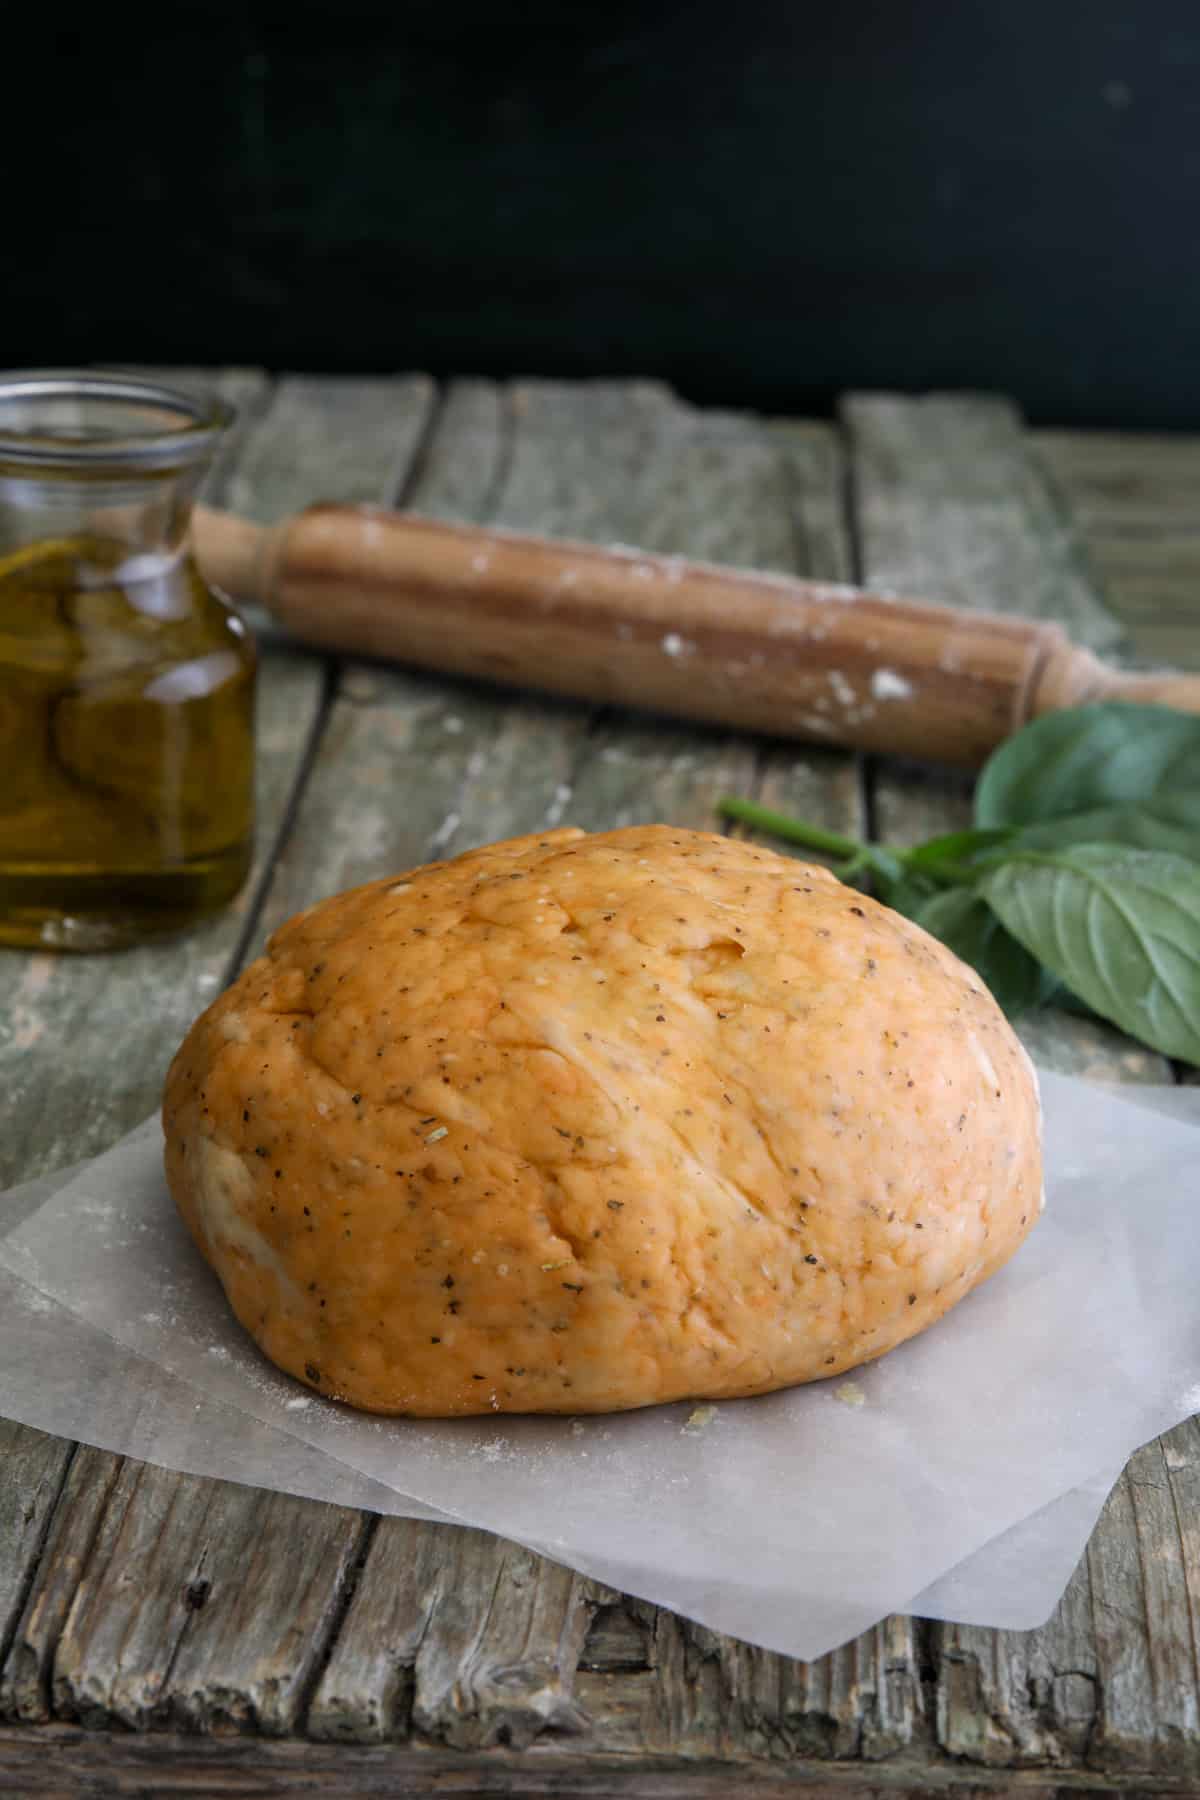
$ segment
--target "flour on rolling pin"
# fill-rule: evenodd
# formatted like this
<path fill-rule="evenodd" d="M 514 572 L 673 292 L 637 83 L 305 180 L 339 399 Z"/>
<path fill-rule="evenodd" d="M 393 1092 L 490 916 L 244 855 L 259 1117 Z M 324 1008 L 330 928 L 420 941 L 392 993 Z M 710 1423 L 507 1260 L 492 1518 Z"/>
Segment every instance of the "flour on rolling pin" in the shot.
<path fill-rule="evenodd" d="M 912 683 L 889 668 L 878 668 L 871 676 L 871 693 L 878 700 L 906 700 L 913 697 L 914 689 Z"/>
<path fill-rule="evenodd" d="M 197 550 L 212 580 L 235 595 L 260 601 L 300 638 L 326 647 L 507 684 L 545 689 L 591 702 L 661 712 L 754 732 L 973 766 L 1034 715 L 1098 698 L 1152 701 L 1200 712 L 1200 677 L 1132 676 L 1108 669 L 1054 623 L 958 611 L 879 592 L 655 554 L 627 546 L 554 541 L 503 529 L 450 524 L 378 507 L 313 507 L 269 531 L 228 516 L 197 510 Z"/>

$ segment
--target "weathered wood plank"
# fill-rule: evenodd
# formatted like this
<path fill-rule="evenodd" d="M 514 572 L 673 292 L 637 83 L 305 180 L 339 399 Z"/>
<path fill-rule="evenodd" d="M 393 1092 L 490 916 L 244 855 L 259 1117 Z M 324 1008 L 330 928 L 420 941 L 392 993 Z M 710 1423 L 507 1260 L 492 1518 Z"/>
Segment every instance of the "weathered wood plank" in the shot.
<path fill-rule="evenodd" d="M 545 1731 L 578 1733 L 584 1721 L 571 1693 L 590 1612 L 586 1584 L 571 1572 L 480 1531 L 393 1519 L 381 1521 L 344 1625 L 333 1644 L 309 1711 L 308 1730 L 312 1737 L 364 1742 L 407 1736 L 411 1727 L 426 1739 L 468 1749 L 503 1744 L 522 1749 Z"/>
<path fill-rule="evenodd" d="M 1191 1419 L 1161 1440 L 1136 1452 L 1104 1509 L 1083 1561 L 1052 1621 L 1039 1633 L 996 1633 L 956 1626 L 943 1627 L 940 1648 L 937 1736 L 946 1751 L 997 1768 L 1079 1764 L 1114 1775 L 1194 1777 L 1200 1772 L 1200 1711 L 1195 1601 L 1200 1588 L 1200 1424 Z"/>
<path fill-rule="evenodd" d="M 413 509 L 427 516 L 470 522 L 482 522 L 494 517 L 497 500 L 506 482 L 515 420 L 508 390 L 491 381 L 464 379 L 453 382 L 443 397 L 435 431 L 430 432 L 425 443 L 420 480 L 410 496 Z"/>
<path fill-rule="evenodd" d="M 1125 1475 L 1108 1506 L 1089 1557 L 1051 1622 L 1042 1631 L 1017 1635 L 949 1625 L 938 1629 L 937 1715 L 939 1740 L 946 1751 L 997 1767 L 1090 1757 L 1110 1764 L 1127 1755 L 1140 1768 L 1164 1767 L 1172 1709 L 1164 1711 L 1165 1742 L 1156 1739 L 1154 1670 L 1166 1662 L 1182 1683 L 1174 1709 L 1188 1717 L 1196 1695 L 1196 1670 L 1173 1646 L 1179 1628 L 1169 1609 L 1161 1623 L 1147 1601 L 1140 1656 L 1126 1618 L 1120 1632 L 1106 1632 L 1095 1609 L 1097 1570 L 1126 1596 L 1143 1588 L 1145 1566 L 1178 1568 L 1182 1552 L 1174 1509 L 1143 1505 L 1138 1513 Z M 1051 530 L 1048 567 L 1073 554 L 1070 522 L 1047 525 L 1045 499 L 1025 475 L 1006 482 L 1000 505 L 994 476 L 962 461 L 972 443 L 1007 442 L 1009 425 L 990 400 L 953 402 L 851 402 L 848 407 L 864 580 L 902 582 L 929 595 L 1004 611 L 1045 611 L 1089 632 L 1100 605 L 1085 573 L 1071 560 L 1065 585 L 1070 611 L 1064 613 L 1050 579 L 1028 583 L 1027 555 Z M 1051 1069 L 1107 1080 L 1162 1081 L 1171 1079 L 1165 1060 L 1095 1021 L 1051 1010 L 1021 1020 L 1020 1033 L 1033 1054 Z M 948 773 L 880 764 L 873 783 L 878 837 L 907 843 L 969 822 L 969 783 Z M 1122 1532 L 1136 1518 L 1145 1540 L 1140 1564 L 1133 1529 Z M 1112 1569 L 1122 1542 L 1134 1566 Z M 943 438 L 931 426 L 946 418 L 954 428 Z M 939 512 L 953 526 L 940 534 L 933 526 Z M 1005 534 L 1013 536 L 1014 555 L 1004 555 Z"/>
<path fill-rule="evenodd" d="M 823 424 L 798 421 L 772 422 L 769 433 L 778 455 L 784 480 L 784 502 L 792 528 L 794 572 L 829 581 L 850 581 L 854 571 L 854 550 L 846 507 L 847 469 L 844 447 L 836 431 Z M 855 837 L 868 836 L 863 757 L 811 746 L 798 754 L 794 745 L 777 744 L 766 747 L 760 761 L 759 799 L 766 805 Z"/>
<path fill-rule="evenodd" d="M 746 415 L 690 409 L 657 383 L 593 382 L 582 384 L 531 381 L 511 390 L 515 429 L 500 516 L 506 525 L 600 542 L 619 542 L 749 566 L 795 568 L 795 542 L 781 461 L 762 422 Z"/>
<path fill-rule="evenodd" d="M 841 435 L 827 424 L 809 421 L 781 420 L 771 422 L 768 428 L 782 468 L 785 502 L 792 531 L 792 556 L 790 566 L 817 579 L 848 582 L 854 579 L 854 549 L 847 509 L 847 460 Z"/>
<path fill-rule="evenodd" d="M 415 1663 L 443 1578 L 444 1558 L 458 1534 L 458 1528 L 404 1519 L 381 1519 L 366 1557 L 370 1576 L 357 1582 L 344 1623 L 332 1642 L 309 1709 L 306 1731 L 315 1739 L 368 1743 L 409 1736 Z"/>
<path fill-rule="evenodd" d="M 134 1123 L 155 1105 L 164 1068 L 192 1016 L 212 997 L 237 952 L 274 840 L 281 829 L 321 711 L 326 676 L 320 659 L 278 645 L 263 655 L 258 741 L 260 820 L 257 872 L 238 903 L 205 928 L 172 945 L 108 958 L 5 958 L 0 983 L 15 982 L 6 1041 L 0 1043 L 0 1077 L 12 1070 L 17 1099 L 28 1089 L 29 1107 L 15 1105 L 3 1152 L 11 1176 L 86 1155 Z M 139 1606 L 128 1618 L 128 1659 L 106 1684 L 107 1641 L 97 1614 L 72 1619 L 61 1644 L 60 1702 L 91 1717 L 140 1722 L 162 1703 L 192 1721 L 239 1710 L 274 1730 L 297 1702 L 314 1650 L 290 1630 L 297 1597 L 282 1574 L 273 1583 L 264 1573 L 253 1623 L 221 1642 L 222 1608 L 179 1640 L 177 1683 L 170 1687 L 164 1651 L 178 1622 L 179 1597 L 189 1586 L 197 1520 L 205 1519 L 215 1542 L 246 1543 L 245 1490 L 156 1470 L 144 1487 L 113 1458 L 91 1451 L 79 1465 L 99 1494 L 107 1482 L 132 1480 L 126 1528 L 112 1548 L 111 1592 L 136 1592 Z M 300 506 L 320 492 L 352 398 L 344 383 L 283 382 L 269 405 L 249 417 L 242 440 L 242 459 L 212 498 L 230 499 L 258 518 Z M 54 1537 L 29 1590 L 3 1684 L 21 1716 L 40 1705 L 65 1619 L 64 1596 L 91 1573 L 83 1553 Z M 390 384 L 391 435 L 378 408 L 367 432 L 334 470 L 341 497 L 389 501 L 422 439 L 431 398 L 427 381 Z M 312 1593 L 339 1593 L 346 1567 L 338 1531 L 324 1532 L 324 1564 L 313 1550 Z M 156 1545 L 155 1584 L 144 1593 L 136 1578 L 138 1559 L 148 1541 Z M 129 1019 L 138 1020 L 138 1037 L 121 1059 L 111 1057 L 112 1043 L 127 1041 Z M 34 1490 L 13 1481 L 14 1505 L 30 1505 Z M 271 1570 L 282 1571 L 288 1547 L 280 1540 Z M 171 1511 L 172 1529 L 160 1539 L 158 1513 Z M 54 1061 L 36 1052 L 40 1040 L 57 1047 Z"/>
<path fill-rule="evenodd" d="M 47 1531 L 71 1462 L 73 1445 L 7 1420 L 0 1420 L 0 1643 L 0 1670 L 4 1665 L 24 1607 L 34 1568 L 41 1554 Z M 0 1688 L 0 1713 L 4 1710 L 3 1692 Z"/>
<path fill-rule="evenodd" d="M 774 1765 L 732 1759 L 651 1761 L 618 1754 L 581 1755 L 573 1743 L 529 1754 L 502 1750 L 480 1753 L 414 1747 L 259 1741 L 236 1735 L 189 1737 L 166 1733 L 96 1734 L 61 1725 L 38 1731 L 0 1729 L 0 1791 L 38 1800 L 106 1800 L 204 1796 L 206 1800 L 292 1800 L 311 1795 L 324 1800 L 428 1800 L 432 1794 L 452 1794 L 470 1800 L 670 1800 L 722 1800 L 749 1795 L 759 1800 L 927 1800 L 930 1794 L 950 1793 L 971 1800 L 1019 1796 L 1024 1800 L 1067 1800 L 1068 1795 L 1191 1795 L 1196 1791 L 1168 1778 L 1116 1783 L 1097 1774 L 1074 1777 L 1070 1771 L 1019 1771 L 1004 1775 L 916 1758 L 893 1765 L 847 1766 L 805 1760 Z"/>
<path fill-rule="evenodd" d="M 872 1763 L 888 1758 L 913 1743 L 920 1731 L 925 1704 L 911 1619 L 893 1616 L 819 1663 L 793 1665 L 795 1699 L 785 1696 L 784 1717 L 785 1731 L 791 1719 L 822 1721 L 822 1730 L 832 1730 L 834 1755 L 857 1755 Z M 793 1728 L 793 1748 L 801 1751 L 804 1737 Z"/>
<path fill-rule="evenodd" d="M 1097 1703 L 1096 1653 L 1091 1623 L 1090 1592 L 1085 1564 L 1080 1565 L 1051 1621 L 1038 1632 L 1020 1633 L 949 1624 L 939 1628 L 937 1640 L 937 1739 L 948 1754 L 997 1769 L 1081 1764 L 1095 1726 Z"/>
<path fill-rule="evenodd" d="M 593 1582 L 590 1589 L 591 1616 L 579 1663 L 579 1671 L 609 1676 L 616 1674 L 644 1673 L 649 1671 L 650 1632 L 647 1620 L 640 1616 L 635 1603 L 602 1584 Z M 650 1613 L 652 1624 L 653 1609 L 641 1609 Z"/>
<path fill-rule="evenodd" d="M 265 426 L 251 433 L 229 475 L 226 504 L 238 514 L 268 523 L 317 500 L 390 503 L 403 493 L 435 405 L 435 386 L 423 375 L 371 378 L 354 378 L 289 375 L 278 384 Z"/>
<path fill-rule="evenodd" d="M 227 1723 L 277 1736 L 294 1728 L 327 1624 L 336 1606 L 363 1531 L 360 1515 L 285 1495 L 181 1477 L 128 1461 L 122 1466 L 56 1648 L 53 1684 L 54 1713 L 83 1722 L 139 1728 L 166 1722 L 196 1731 Z"/>
<path fill-rule="evenodd" d="M 439 1562 L 439 1602 L 431 1609 L 414 1664 L 413 1727 L 422 1737 L 463 1749 L 505 1744 L 524 1749 L 545 1732 L 578 1734 L 586 1723 L 571 1694 L 587 1623 L 585 1582 L 571 1571 L 480 1531 L 457 1530 L 445 1544 Z"/>
<path fill-rule="evenodd" d="M 1056 619 L 1068 627 L 1077 642 L 1108 649 L 1120 640 L 1119 628 L 1094 591 L 1069 522 L 1058 509 L 1048 483 L 1026 447 L 1019 415 L 1009 401 L 993 396 L 930 396 L 917 400 L 888 395 L 851 396 L 841 409 L 853 443 L 855 525 L 864 577 L 868 584 L 958 606 Z"/>
<path fill-rule="evenodd" d="M 1200 1773 L 1200 1702 L 1195 1634 L 1191 1606 L 1197 1571 L 1193 1562 L 1190 1593 L 1187 1547 L 1181 1537 L 1180 1518 L 1165 1461 L 1165 1444 L 1160 1441 L 1136 1451 L 1099 1521 L 1087 1551 L 1099 1692 L 1096 1726 L 1088 1751 L 1089 1763 L 1110 1769 L 1194 1776 Z"/>
<path fill-rule="evenodd" d="M 1183 1422 L 1159 1441 L 1169 1489 L 1176 1517 L 1181 1551 L 1180 1583 L 1187 1602 L 1192 1654 L 1196 1666 L 1200 1669 L 1200 1416 Z"/>
<path fill-rule="evenodd" d="M 918 1741 L 923 1697 L 910 1620 L 892 1618 L 812 1664 L 794 1660 L 725 1638 L 663 1612 L 637 1607 L 651 1625 L 649 1652 L 658 1682 L 645 1690 L 637 1738 L 638 1749 L 661 1755 L 748 1755 L 762 1758 L 860 1759 L 876 1763 L 910 1748 Z"/>
<path fill-rule="evenodd" d="M 1200 439 L 1190 437 L 1039 431 L 1029 435 L 1032 452 L 1061 496 L 1108 604 L 1125 624 L 1140 660 L 1200 668 L 1200 621 L 1195 604 L 1200 581 Z"/>
<path fill-rule="evenodd" d="M 96 1540 L 111 1493 L 123 1469 L 133 1467 L 106 1453 L 83 1446 L 75 1455 L 53 1513 L 44 1552 L 0 1674 L 0 1716 L 27 1721 L 42 1721 L 51 1717 L 51 1692 L 55 1651 L 78 1589 L 80 1577 Z"/>

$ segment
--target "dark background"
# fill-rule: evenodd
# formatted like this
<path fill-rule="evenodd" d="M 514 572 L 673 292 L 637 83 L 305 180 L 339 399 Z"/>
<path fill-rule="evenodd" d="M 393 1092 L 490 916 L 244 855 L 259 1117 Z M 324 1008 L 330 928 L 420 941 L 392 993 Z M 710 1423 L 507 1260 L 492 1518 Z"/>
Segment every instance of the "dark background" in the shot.
<path fill-rule="evenodd" d="M 1200 5 L 1197 0 L 876 0 L 875 4 L 506 5 L 331 3 L 323 6 L 164 5 L 144 15 L 89 11 L 82 29 L 59 10 L 6 12 L 4 362 L 237 361 L 326 370 L 661 375 L 695 399 L 780 410 L 824 411 L 843 387 L 989 387 L 1011 391 L 1036 421 L 1200 427 Z"/>

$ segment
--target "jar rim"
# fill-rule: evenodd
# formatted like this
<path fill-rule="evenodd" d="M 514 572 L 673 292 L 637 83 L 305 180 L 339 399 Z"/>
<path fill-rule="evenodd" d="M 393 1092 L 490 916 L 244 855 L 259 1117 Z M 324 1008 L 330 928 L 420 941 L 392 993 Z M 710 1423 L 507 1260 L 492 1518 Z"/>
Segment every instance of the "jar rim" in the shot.
<path fill-rule="evenodd" d="M 84 369 L 0 371 L 0 456 L 46 468 L 78 468 L 82 465 L 142 469 L 182 466 L 204 457 L 236 420 L 236 408 L 217 394 L 202 395 L 132 374 Z M 36 410 L 38 404 L 72 400 L 82 403 L 81 415 L 90 401 L 141 409 L 143 417 L 126 430 L 88 436 L 86 425 L 68 435 L 26 424 L 14 429 L 4 418 L 9 402 L 24 403 L 25 410 Z M 171 415 L 171 422 L 155 428 L 146 414 Z"/>

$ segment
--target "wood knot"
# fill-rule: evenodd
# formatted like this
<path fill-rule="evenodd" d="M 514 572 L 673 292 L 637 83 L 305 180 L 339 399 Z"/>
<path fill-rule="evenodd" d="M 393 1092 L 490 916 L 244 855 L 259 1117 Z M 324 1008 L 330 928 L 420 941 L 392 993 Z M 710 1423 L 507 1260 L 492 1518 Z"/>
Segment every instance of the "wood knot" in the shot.
<path fill-rule="evenodd" d="M 189 1609 L 198 1611 L 203 1608 L 211 1592 L 211 1582 L 205 1578 L 197 1578 L 187 1585 L 185 1592 L 185 1603 Z"/>

